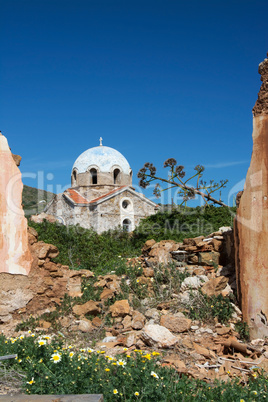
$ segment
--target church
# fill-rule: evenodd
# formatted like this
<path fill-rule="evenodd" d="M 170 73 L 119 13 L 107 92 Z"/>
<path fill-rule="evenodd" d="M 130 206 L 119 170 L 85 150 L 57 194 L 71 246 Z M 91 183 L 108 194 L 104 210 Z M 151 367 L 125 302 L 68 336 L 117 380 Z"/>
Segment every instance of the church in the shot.
<path fill-rule="evenodd" d="M 97 233 L 101 233 L 107 230 L 120 227 L 129 232 L 133 231 L 142 219 L 157 212 L 158 205 L 146 198 L 143 194 L 136 192 L 132 185 L 132 171 L 126 158 L 119 152 L 112 148 L 102 145 L 102 138 L 100 138 L 100 145 L 89 149 L 82 153 L 76 160 L 73 166 L 71 176 L 71 187 L 66 190 L 61 194 L 57 194 L 47 206 L 44 212 L 55 216 L 57 220 L 66 225 L 79 225 L 85 228 L 93 228 Z"/>

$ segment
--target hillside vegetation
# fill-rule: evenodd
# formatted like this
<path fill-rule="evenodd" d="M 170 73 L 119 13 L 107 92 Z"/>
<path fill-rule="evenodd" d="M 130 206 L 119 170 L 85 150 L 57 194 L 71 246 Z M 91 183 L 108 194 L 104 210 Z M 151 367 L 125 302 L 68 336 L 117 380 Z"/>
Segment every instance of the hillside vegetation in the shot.
<path fill-rule="evenodd" d="M 29 216 L 34 214 L 41 213 L 46 205 L 51 201 L 55 194 L 54 193 L 24 185 L 23 187 L 22 200 L 23 208 L 26 216 Z"/>
<path fill-rule="evenodd" d="M 54 261 L 65 265 L 69 265 L 72 269 L 84 268 L 92 270 L 98 274 L 106 273 L 115 270 L 117 274 L 122 274 L 124 270 L 124 266 L 123 259 L 140 255 L 141 248 L 145 241 L 149 239 L 154 239 L 157 241 L 169 239 L 180 241 L 188 237 L 193 237 L 201 235 L 207 235 L 223 226 L 231 226 L 233 218 L 234 209 L 230 209 L 226 207 L 211 207 L 204 209 L 198 208 L 177 209 L 170 213 L 166 212 L 160 212 L 141 221 L 141 223 L 131 235 L 119 229 L 107 231 L 99 235 L 92 230 L 84 229 L 78 226 L 64 226 L 58 223 L 53 224 L 47 221 L 40 224 L 29 221 L 29 225 L 35 228 L 39 235 L 39 239 L 57 246 L 61 254 Z"/>

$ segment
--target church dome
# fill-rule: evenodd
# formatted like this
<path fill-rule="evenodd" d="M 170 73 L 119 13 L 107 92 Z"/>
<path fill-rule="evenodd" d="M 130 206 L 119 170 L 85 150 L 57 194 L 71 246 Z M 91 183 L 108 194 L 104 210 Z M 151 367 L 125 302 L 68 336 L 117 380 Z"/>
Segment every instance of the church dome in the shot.
<path fill-rule="evenodd" d="M 87 172 L 91 166 L 97 166 L 100 172 L 107 173 L 111 172 L 113 166 L 118 166 L 121 168 L 123 173 L 129 175 L 131 171 L 130 165 L 126 159 L 121 153 L 114 149 L 109 147 L 100 145 L 96 147 L 91 148 L 82 153 L 76 160 L 73 166 L 72 172 L 75 168 L 78 174 Z"/>

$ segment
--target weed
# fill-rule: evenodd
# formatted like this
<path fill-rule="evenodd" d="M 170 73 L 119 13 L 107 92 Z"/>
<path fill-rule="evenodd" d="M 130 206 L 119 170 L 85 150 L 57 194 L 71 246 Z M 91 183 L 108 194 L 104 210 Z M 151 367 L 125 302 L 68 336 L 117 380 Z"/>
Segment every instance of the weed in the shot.
<path fill-rule="evenodd" d="M 240 337 L 241 340 L 248 341 L 250 340 L 250 336 L 249 327 L 247 323 L 245 322 L 239 322 L 235 324 L 235 330 L 239 333 Z"/>
<path fill-rule="evenodd" d="M 224 297 L 221 294 L 217 296 L 212 296 L 210 297 L 200 291 L 196 292 L 190 292 L 190 302 L 187 303 L 188 314 L 191 319 L 196 320 L 212 322 L 216 319 L 221 323 L 226 323 L 231 317 L 234 311 L 234 307 L 232 301 L 228 296 Z"/>

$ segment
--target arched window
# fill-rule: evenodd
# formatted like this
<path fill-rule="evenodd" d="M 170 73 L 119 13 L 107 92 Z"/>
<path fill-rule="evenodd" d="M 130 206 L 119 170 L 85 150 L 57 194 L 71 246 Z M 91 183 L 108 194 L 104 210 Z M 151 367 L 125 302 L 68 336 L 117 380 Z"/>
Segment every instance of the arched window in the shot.
<path fill-rule="evenodd" d="M 113 171 L 114 184 L 120 184 L 120 171 L 118 168 Z"/>
<path fill-rule="evenodd" d="M 93 169 L 90 169 L 91 179 L 91 184 L 97 184 L 97 170 L 95 168 L 91 168 Z"/>
<path fill-rule="evenodd" d="M 73 178 L 72 183 L 73 186 L 76 186 L 77 182 L 77 173 L 74 169 L 72 177 Z"/>
<path fill-rule="evenodd" d="M 123 209 L 127 209 L 130 204 L 131 203 L 127 200 L 123 200 L 122 205 Z"/>
<path fill-rule="evenodd" d="M 123 222 L 123 230 L 127 232 L 130 232 L 131 230 L 131 221 L 128 219 L 124 219 Z"/>

